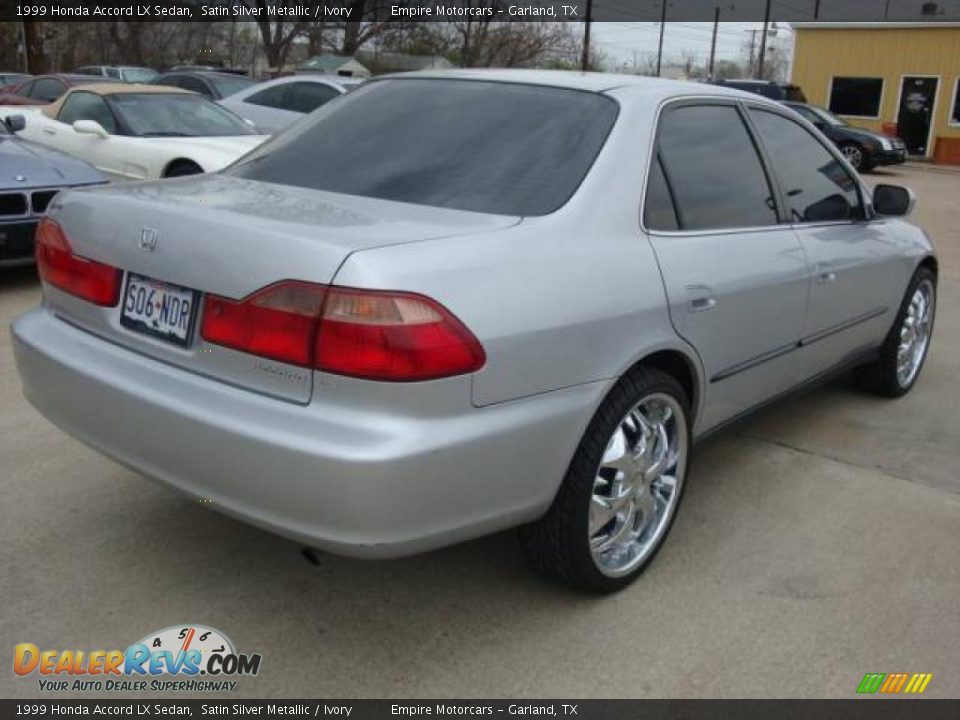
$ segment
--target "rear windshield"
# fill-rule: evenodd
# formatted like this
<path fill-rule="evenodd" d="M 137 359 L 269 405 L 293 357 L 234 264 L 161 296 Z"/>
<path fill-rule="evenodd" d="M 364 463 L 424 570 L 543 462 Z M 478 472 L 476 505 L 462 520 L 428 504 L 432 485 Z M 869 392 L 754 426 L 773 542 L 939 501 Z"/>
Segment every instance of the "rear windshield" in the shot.
<path fill-rule="evenodd" d="M 497 214 L 531 216 L 548 214 L 563 205 L 577 188 L 596 157 L 617 117 L 617 102 L 604 95 L 561 88 L 467 80 L 395 79 L 367 83 L 256 150 L 226 173 L 254 180 L 418 204 Z"/>

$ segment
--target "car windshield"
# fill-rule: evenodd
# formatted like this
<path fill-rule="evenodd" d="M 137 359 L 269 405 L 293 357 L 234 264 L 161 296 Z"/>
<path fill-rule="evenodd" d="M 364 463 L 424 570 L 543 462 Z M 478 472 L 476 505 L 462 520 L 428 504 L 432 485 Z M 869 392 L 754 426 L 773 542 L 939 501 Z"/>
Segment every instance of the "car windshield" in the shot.
<path fill-rule="evenodd" d="M 149 68 L 131 67 L 126 67 L 122 69 L 124 79 L 128 82 L 135 83 L 148 83 L 159 74 L 157 71 Z"/>
<path fill-rule="evenodd" d="M 155 93 L 119 93 L 111 96 L 111 102 L 116 112 L 134 135 L 145 137 L 180 136 L 185 137 L 214 136 L 234 136 L 255 134 L 253 130 L 239 118 L 224 108 L 198 95 L 186 93 L 169 94 Z"/>
<path fill-rule="evenodd" d="M 231 95 L 246 89 L 256 83 L 251 79 L 241 76 L 234 76 L 233 75 L 207 75 L 206 77 L 214 86 L 219 94 L 224 97 Z"/>
<path fill-rule="evenodd" d="M 580 185 L 616 120 L 619 106 L 612 98 L 596 93 L 553 87 L 471 80 L 397 79 L 370 82 L 324 107 L 294 129 L 275 138 L 227 173 L 255 180 L 410 203 L 497 214 L 532 216 L 548 214 L 563 205 Z"/>

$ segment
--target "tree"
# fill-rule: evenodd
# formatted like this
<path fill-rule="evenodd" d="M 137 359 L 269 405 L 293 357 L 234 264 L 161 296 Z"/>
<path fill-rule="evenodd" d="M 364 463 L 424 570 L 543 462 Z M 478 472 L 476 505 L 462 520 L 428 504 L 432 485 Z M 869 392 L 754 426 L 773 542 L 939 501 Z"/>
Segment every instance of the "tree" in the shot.
<path fill-rule="evenodd" d="M 29 72 L 33 74 L 41 74 L 48 71 L 48 64 L 44 49 L 44 39 L 43 35 L 45 24 L 41 22 L 31 21 L 24 21 L 23 28 L 25 50 Z"/>

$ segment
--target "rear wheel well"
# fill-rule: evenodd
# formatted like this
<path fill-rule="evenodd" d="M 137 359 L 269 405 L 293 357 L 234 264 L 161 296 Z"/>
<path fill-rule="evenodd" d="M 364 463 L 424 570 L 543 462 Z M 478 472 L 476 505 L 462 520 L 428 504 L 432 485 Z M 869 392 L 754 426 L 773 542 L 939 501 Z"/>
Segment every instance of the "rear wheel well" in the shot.
<path fill-rule="evenodd" d="M 178 158 L 171 161 L 164 170 L 163 175 L 164 178 L 168 177 L 181 176 L 192 174 L 200 174 L 204 172 L 202 168 L 194 161 L 187 158 Z"/>
<path fill-rule="evenodd" d="M 682 352 L 671 350 L 662 350 L 645 357 L 634 365 L 632 369 L 641 366 L 655 368 L 673 377 L 683 388 L 691 402 L 691 420 L 696 416 L 700 395 L 696 372 L 689 359 Z"/>

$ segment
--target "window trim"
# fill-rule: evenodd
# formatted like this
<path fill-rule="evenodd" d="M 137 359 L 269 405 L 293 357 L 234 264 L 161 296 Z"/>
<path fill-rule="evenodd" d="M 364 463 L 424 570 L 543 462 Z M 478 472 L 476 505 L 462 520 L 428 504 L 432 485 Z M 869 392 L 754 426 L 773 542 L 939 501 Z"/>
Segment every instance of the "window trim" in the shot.
<path fill-rule="evenodd" d="M 864 217 L 860 218 L 850 218 L 843 220 L 830 220 L 811 222 L 794 221 L 790 215 L 788 203 L 784 206 L 787 219 L 784 224 L 794 227 L 808 228 L 838 226 L 869 222 L 875 219 L 872 208 L 862 183 L 857 173 L 853 172 L 851 176 L 854 181 Z M 801 120 L 812 127 L 807 128 L 779 108 L 750 102 L 745 102 L 746 115 L 750 118 L 750 128 L 756 134 L 758 143 L 763 149 L 765 155 L 769 157 L 759 132 L 753 124 L 749 112 L 750 108 L 777 115 L 800 126 L 815 141 L 846 168 L 847 163 L 836 145 L 831 142 L 823 143 L 811 129 L 816 130 L 814 126 L 801 115 Z M 779 185 L 780 181 L 778 173 L 773 173 L 777 177 L 778 191 L 782 200 L 787 201 Z M 773 165 L 771 158 L 771 170 Z"/>
<path fill-rule="evenodd" d="M 832 75 L 828 80 L 826 109 L 839 117 L 881 121 L 887 87 L 886 77 L 861 76 L 853 75 Z M 833 85 L 836 78 L 864 79 L 871 80 L 879 80 L 881 84 L 880 96 L 877 108 L 877 114 L 873 116 L 863 115 L 842 114 L 834 111 L 831 107 Z"/>
<path fill-rule="evenodd" d="M 697 237 L 713 235 L 743 234 L 749 232 L 769 232 L 775 230 L 793 230 L 792 225 L 784 220 L 787 216 L 778 178 L 772 170 L 772 165 L 745 111 L 745 102 L 737 98 L 728 98 L 717 95 L 693 95 L 667 99 L 660 103 L 654 118 L 653 130 L 647 154 L 643 177 L 639 219 L 640 230 L 649 236 L 676 237 Z M 747 133 L 756 150 L 763 171 L 771 190 L 775 202 L 776 224 L 689 230 L 661 230 L 647 228 L 645 221 L 646 202 L 652 161 L 658 156 L 658 143 L 662 117 L 665 111 L 673 107 L 698 106 L 717 105 L 731 107 L 735 109 L 743 122 Z M 679 220 L 679 212 L 676 206 L 676 199 L 672 198 Z M 762 107 L 771 107 L 764 103 L 756 103 Z"/>
<path fill-rule="evenodd" d="M 952 97 L 948 107 L 947 121 L 948 127 L 960 127 L 960 119 L 956 120 L 953 119 L 953 115 L 954 109 L 960 99 L 960 74 L 954 77 Z"/>

